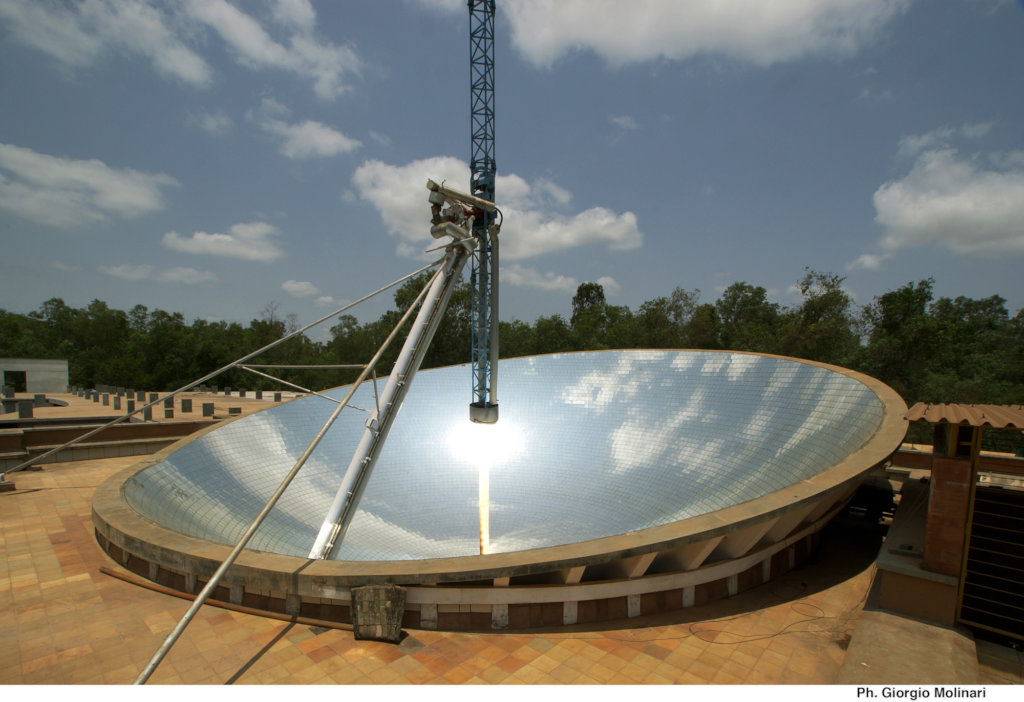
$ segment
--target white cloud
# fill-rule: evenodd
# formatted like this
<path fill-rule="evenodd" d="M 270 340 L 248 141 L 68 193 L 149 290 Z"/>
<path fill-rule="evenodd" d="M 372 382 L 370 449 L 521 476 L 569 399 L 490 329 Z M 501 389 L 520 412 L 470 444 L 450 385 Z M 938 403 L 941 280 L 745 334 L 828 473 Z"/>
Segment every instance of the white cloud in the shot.
<path fill-rule="evenodd" d="M 873 271 L 880 271 L 883 263 L 891 257 L 891 255 L 885 254 L 873 254 L 865 253 L 860 256 L 846 267 L 849 269 L 861 269 Z"/>
<path fill-rule="evenodd" d="M 132 218 L 163 209 L 164 203 L 162 188 L 179 184 L 174 178 L 163 174 L 146 173 L 130 169 L 113 169 L 97 159 L 76 160 L 42 154 L 27 148 L 0 143 L 0 207 L 32 221 L 51 226 L 70 229 L 105 221 L 112 217 Z"/>
<path fill-rule="evenodd" d="M 110 266 L 102 265 L 97 267 L 98 271 L 105 274 L 122 280 L 135 281 L 148 279 L 153 275 L 154 267 L 147 264 L 134 265 L 128 264 L 120 264 L 122 265 Z"/>
<path fill-rule="evenodd" d="M 572 199 L 572 194 L 567 190 L 548 178 L 540 178 L 535 181 L 533 190 L 542 196 L 546 196 L 554 205 L 561 206 L 568 206 Z"/>
<path fill-rule="evenodd" d="M 465 13 L 467 10 L 465 0 L 418 0 L 419 4 L 425 6 L 431 10 L 441 10 L 451 12 L 458 12 Z"/>
<path fill-rule="evenodd" d="M 233 123 L 230 117 L 221 110 L 210 113 L 195 113 L 189 114 L 188 120 L 190 124 L 196 125 L 208 133 L 217 136 L 225 133 L 232 127 Z"/>
<path fill-rule="evenodd" d="M 620 116 L 609 116 L 609 122 L 613 125 L 625 131 L 630 131 L 639 129 L 639 125 L 635 119 L 635 118 L 629 115 L 622 115 Z"/>
<path fill-rule="evenodd" d="M 186 267 L 176 267 L 157 271 L 154 266 L 147 264 L 123 264 L 114 266 L 98 265 L 97 270 L 106 275 L 126 281 L 146 281 L 171 284 L 203 285 L 216 283 L 220 281 L 215 274 Z"/>
<path fill-rule="evenodd" d="M 372 140 L 378 144 L 385 147 L 390 147 L 392 144 L 392 140 L 388 135 L 378 132 L 371 130 L 369 134 Z"/>
<path fill-rule="evenodd" d="M 505 217 L 509 224 L 502 229 L 502 255 L 514 258 L 527 258 L 551 252 L 594 244 L 606 244 L 609 249 L 619 251 L 637 248 L 642 244 L 643 236 L 638 228 L 635 213 L 629 212 L 618 214 L 605 207 L 593 207 L 570 217 L 564 216 L 552 216 L 546 211 L 505 209 Z"/>
<path fill-rule="evenodd" d="M 613 278 L 607 276 L 603 276 L 594 281 L 602 286 L 607 295 L 612 296 L 619 294 L 621 291 L 621 285 Z"/>
<path fill-rule="evenodd" d="M 1011 162 L 1003 167 L 985 168 L 975 161 L 961 158 L 954 148 L 942 148 L 923 152 L 905 177 L 882 185 L 873 195 L 877 222 L 886 230 L 879 244 L 883 255 L 918 246 L 939 246 L 959 255 L 992 257 L 1024 254 L 1024 164 Z"/>
<path fill-rule="evenodd" d="M 877 221 L 884 230 L 873 251 L 866 252 L 848 265 L 848 269 L 878 270 L 899 251 L 921 247 L 940 247 L 957 255 L 980 257 L 1013 256 L 1024 254 L 1024 150 L 989 153 L 986 163 L 980 155 L 962 157 L 957 148 L 958 143 L 971 142 L 972 153 L 978 154 L 976 142 L 987 136 L 994 126 L 990 121 L 954 127 L 943 126 L 922 134 L 905 136 L 899 140 L 897 159 L 914 161 L 906 175 L 881 185 L 873 195 Z"/>
<path fill-rule="evenodd" d="M 972 139 L 978 139 L 987 135 L 991 130 L 994 124 L 990 122 L 967 125 L 963 125 L 960 129 L 961 134 L 967 138 Z"/>
<path fill-rule="evenodd" d="M 592 244 L 604 244 L 613 250 L 626 250 L 639 247 L 644 239 L 633 212 L 617 213 L 605 207 L 595 207 L 570 216 L 556 211 L 569 202 L 572 194 L 548 180 L 542 179 L 533 186 L 516 174 L 498 175 L 496 186 L 498 204 L 504 216 L 501 238 L 501 254 L 504 260 L 524 259 L 550 252 Z M 418 160 L 402 166 L 395 166 L 376 160 L 364 162 L 356 171 L 352 180 L 355 191 L 377 208 L 388 233 L 399 240 L 399 254 L 415 257 L 431 244 L 426 179 L 446 182 L 453 187 L 468 191 L 468 165 L 458 158 L 445 156 Z"/>
<path fill-rule="evenodd" d="M 212 28 L 229 47 L 239 63 L 253 69 L 274 69 L 288 71 L 313 82 L 314 92 L 323 99 L 333 99 L 349 89 L 347 81 L 350 76 L 359 76 L 363 63 L 351 48 L 320 41 L 312 35 L 315 12 L 307 2 L 278 2 L 274 12 L 275 19 L 294 31 L 289 37 L 287 46 L 273 39 L 257 20 L 224 0 L 187 0 L 185 7 L 190 16 Z"/>
<path fill-rule="evenodd" d="M 980 139 L 990 132 L 993 124 L 989 123 L 965 124 L 955 129 L 947 125 L 919 135 L 908 135 L 900 138 L 897 155 L 902 158 L 914 158 L 926 151 L 948 148 L 958 136 L 972 140 Z"/>
<path fill-rule="evenodd" d="M 6 21 L 14 30 L 10 33 L 18 40 L 47 53 L 68 65 L 75 67 L 88 66 L 108 51 L 118 51 L 130 56 L 142 56 L 149 60 L 158 73 L 202 88 L 211 82 L 211 72 L 205 61 L 179 38 L 171 20 L 154 7 L 134 0 L 83 0 L 68 7 L 31 0 L 0 0 L 0 20 Z"/>
<path fill-rule="evenodd" d="M 503 264 L 500 271 L 501 285 L 537 289 L 553 293 L 574 294 L 581 283 L 576 278 L 552 272 L 541 272 L 531 268 L 515 263 L 511 264 Z M 611 277 L 599 277 L 596 282 L 601 285 L 607 295 L 611 296 L 616 295 L 621 291 L 621 285 Z"/>
<path fill-rule="evenodd" d="M 10 36 L 23 43 L 45 52 L 65 63 L 73 66 L 88 65 L 104 50 L 101 38 L 86 31 L 80 25 L 82 19 L 77 12 L 29 0 L 0 0 L 0 16 L 11 28 Z"/>
<path fill-rule="evenodd" d="M 330 157 L 355 150 L 361 146 L 361 142 L 351 138 L 319 122 L 309 120 L 299 123 L 291 124 L 280 118 L 290 113 L 287 108 L 271 98 L 264 98 L 259 109 L 250 113 L 250 117 L 265 132 L 280 138 L 280 152 L 291 159 L 318 157 Z"/>
<path fill-rule="evenodd" d="M 324 307 L 339 308 L 342 306 L 342 302 L 329 295 L 325 295 L 316 298 L 314 301 L 314 305 L 318 307 Z"/>
<path fill-rule="evenodd" d="M 315 11 L 308 0 L 277 0 L 273 13 L 275 19 L 284 26 L 294 28 L 306 32 L 311 32 L 314 28 L 316 17 Z"/>
<path fill-rule="evenodd" d="M 219 282 L 218 277 L 211 272 L 199 271 L 190 267 L 173 267 L 159 272 L 155 278 L 157 282 L 191 285 L 207 285 Z"/>
<path fill-rule="evenodd" d="M 320 295 L 320 290 L 312 282 L 305 281 L 286 280 L 281 286 L 282 290 L 294 297 L 310 297 Z"/>
<path fill-rule="evenodd" d="M 116 52 L 131 57 L 141 56 L 148 60 L 158 73 L 196 87 L 208 87 L 213 81 L 212 71 L 204 59 L 188 45 L 196 39 L 198 26 L 206 26 L 219 35 L 239 63 L 254 70 L 271 69 L 288 71 L 312 83 L 314 91 L 322 99 L 332 99 L 349 89 L 348 78 L 361 74 L 362 62 L 351 48 L 320 40 L 314 36 L 316 14 L 308 0 L 278 0 L 272 11 L 272 18 L 287 35 L 286 43 L 275 40 L 258 21 L 225 0 L 186 0 L 182 3 L 147 3 L 136 0 L 82 0 L 67 5 L 36 0 L 0 0 L 0 20 L 11 26 L 11 33 L 18 41 L 36 48 L 73 67 L 89 66 L 105 54 Z"/>
<path fill-rule="evenodd" d="M 892 18 L 907 10 L 912 0 L 793 0 L 769 2 L 762 0 L 728 0 L 689 2 L 674 0 L 639 0 L 627 3 L 616 0 L 506 0 L 501 5 L 510 24 L 515 46 L 530 63 L 545 68 L 572 51 L 593 51 L 612 66 L 663 59 L 684 60 L 700 55 L 715 55 L 763 66 L 816 54 L 849 55 L 874 38 Z"/>
<path fill-rule="evenodd" d="M 66 272 L 75 272 L 81 270 L 81 267 L 79 266 L 68 264 L 58 260 L 56 260 L 51 263 L 51 267 L 58 270 Z"/>
<path fill-rule="evenodd" d="M 228 233 L 216 233 L 196 232 L 190 237 L 183 237 L 173 231 L 166 233 L 162 240 L 165 247 L 180 252 L 211 256 L 220 256 L 267 263 L 282 258 L 285 254 L 273 240 L 280 233 L 272 224 L 257 222 L 235 224 L 229 228 Z"/>
<path fill-rule="evenodd" d="M 503 285 L 531 288 L 557 293 L 574 294 L 578 287 L 579 283 L 576 278 L 550 272 L 542 273 L 534 269 L 517 264 L 503 265 L 500 270 L 500 278 Z"/>

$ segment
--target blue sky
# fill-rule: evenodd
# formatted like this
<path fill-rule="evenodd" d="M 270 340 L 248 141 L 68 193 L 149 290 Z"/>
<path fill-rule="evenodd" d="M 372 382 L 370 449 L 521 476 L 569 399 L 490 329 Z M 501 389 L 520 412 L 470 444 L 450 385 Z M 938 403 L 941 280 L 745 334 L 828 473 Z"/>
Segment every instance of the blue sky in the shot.
<path fill-rule="evenodd" d="M 781 304 L 795 304 L 805 267 L 840 274 L 858 305 L 910 281 L 934 276 L 937 295 L 1004 296 L 1012 312 L 1024 306 L 1024 3 L 1007 0 L 726 0 L 686 3 L 669 0 L 498 0 L 496 64 L 497 200 L 504 213 L 501 318 L 534 321 L 539 315 L 570 314 L 572 293 L 581 281 L 600 281 L 611 303 L 633 307 L 678 287 L 701 290 L 706 303 L 736 280 L 763 286 Z M 305 323 L 421 266 L 430 241 L 426 179 L 468 185 L 469 121 L 468 19 L 464 1 L 139 0 L 0 0 L 0 277 L 3 309 L 26 313 L 54 296 L 77 308 L 96 298 L 122 310 L 140 304 L 201 318 L 248 322 L 272 302 Z M 391 302 L 390 296 L 355 311 L 362 322 L 374 318 Z"/>

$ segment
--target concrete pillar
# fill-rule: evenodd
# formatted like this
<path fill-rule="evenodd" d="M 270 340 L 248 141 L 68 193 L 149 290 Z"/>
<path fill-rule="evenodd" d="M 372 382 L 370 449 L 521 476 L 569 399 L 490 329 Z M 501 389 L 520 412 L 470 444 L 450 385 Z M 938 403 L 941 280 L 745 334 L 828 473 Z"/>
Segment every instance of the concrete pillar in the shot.
<path fill-rule="evenodd" d="M 19 400 L 17 403 L 19 419 L 26 418 L 33 418 L 33 402 L 30 400 Z"/>
<path fill-rule="evenodd" d="M 420 627 L 426 630 L 435 630 L 437 627 L 437 605 L 432 603 L 421 604 L 420 611 Z"/>
<path fill-rule="evenodd" d="M 563 604 L 563 625 L 572 625 L 577 623 L 578 619 L 578 602 L 574 601 L 565 601 Z"/>
<path fill-rule="evenodd" d="M 491 608 L 491 628 L 496 630 L 507 629 L 508 627 L 508 604 L 494 604 Z"/>
<path fill-rule="evenodd" d="M 192 398 L 182 398 L 181 401 L 181 413 L 192 413 Z"/>
<path fill-rule="evenodd" d="M 633 618 L 641 615 L 641 595 L 637 594 L 627 595 L 627 617 Z"/>
<path fill-rule="evenodd" d="M 202 403 L 202 417 L 214 417 L 214 403 Z"/>

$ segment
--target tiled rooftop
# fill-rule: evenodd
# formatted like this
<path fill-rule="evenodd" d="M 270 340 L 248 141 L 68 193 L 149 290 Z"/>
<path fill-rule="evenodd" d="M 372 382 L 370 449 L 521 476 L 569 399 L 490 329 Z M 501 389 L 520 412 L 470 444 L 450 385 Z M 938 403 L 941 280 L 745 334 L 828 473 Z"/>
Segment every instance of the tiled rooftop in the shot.
<path fill-rule="evenodd" d="M 874 572 L 873 555 L 878 545 L 835 532 L 824 537 L 818 559 L 768 584 L 727 600 L 650 619 L 634 619 L 596 630 L 461 633 L 409 630 L 400 645 L 354 640 L 351 630 L 319 628 L 204 606 L 152 677 L 150 683 L 221 684 L 225 683 L 504 684 L 832 683 L 850 680 L 849 668 L 856 665 L 857 683 L 1020 683 L 1024 663 L 1017 652 L 983 646 L 978 672 L 937 655 L 915 664 L 901 649 L 933 647 L 939 639 L 953 640 L 951 655 L 973 656 L 974 644 L 957 633 L 879 612 L 863 615 Z M 90 517 L 90 498 L 95 487 L 111 474 L 132 464 L 134 457 L 53 464 L 9 476 L 18 489 L 0 495 L 0 684 L 126 684 L 134 679 L 187 608 L 188 602 L 103 575 L 99 567 L 120 568 L 96 545 Z M 847 660 L 860 650 L 872 652 L 872 659 Z"/>

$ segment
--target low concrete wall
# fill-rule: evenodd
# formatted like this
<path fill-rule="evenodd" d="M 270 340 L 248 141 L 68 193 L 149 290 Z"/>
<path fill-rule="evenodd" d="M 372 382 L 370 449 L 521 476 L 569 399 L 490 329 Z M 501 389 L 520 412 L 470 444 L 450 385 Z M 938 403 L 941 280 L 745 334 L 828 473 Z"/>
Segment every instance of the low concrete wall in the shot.
<path fill-rule="evenodd" d="M 168 447 L 179 440 L 215 423 L 210 420 L 190 420 L 144 423 L 128 422 L 108 427 L 87 440 L 74 445 L 42 461 L 48 463 L 153 454 Z M 0 471 L 11 468 L 25 461 L 68 442 L 94 429 L 95 425 L 63 424 L 59 425 L 26 426 L 22 428 L 0 429 Z"/>

